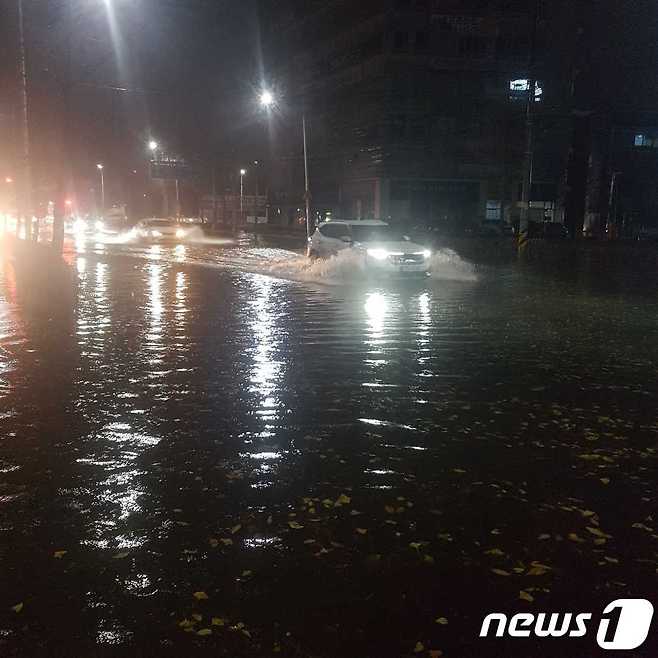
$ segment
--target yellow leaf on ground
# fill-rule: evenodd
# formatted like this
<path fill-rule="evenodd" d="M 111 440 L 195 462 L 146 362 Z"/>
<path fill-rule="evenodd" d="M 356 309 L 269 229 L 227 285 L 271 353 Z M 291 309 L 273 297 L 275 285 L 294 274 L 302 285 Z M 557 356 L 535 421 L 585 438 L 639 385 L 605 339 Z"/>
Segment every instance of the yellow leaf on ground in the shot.
<path fill-rule="evenodd" d="M 202 614 L 196 613 L 192 615 L 192 617 L 196 622 L 200 622 L 203 618 Z"/>
<path fill-rule="evenodd" d="M 194 626 L 194 622 L 186 618 L 179 622 L 179 627 L 186 629 L 190 628 Z"/>
<path fill-rule="evenodd" d="M 586 527 L 586 530 L 591 534 L 597 537 L 600 537 L 605 538 L 609 536 L 605 534 L 605 533 L 598 528 L 594 527 Z"/>
<path fill-rule="evenodd" d="M 219 626 L 221 627 L 225 625 L 225 621 L 223 618 L 217 617 L 213 617 L 211 620 L 211 625 L 214 626 Z"/>
<path fill-rule="evenodd" d="M 412 542 L 410 543 L 409 544 L 410 548 L 411 548 L 415 550 L 419 550 L 422 546 L 422 544 L 418 542 Z"/>
<path fill-rule="evenodd" d="M 203 591 L 198 591 L 193 593 L 194 598 L 200 601 L 203 600 L 208 600 L 208 595 Z"/>
<path fill-rule="evenodd" d="M 66 550 L 58 550 L 53 553 L 53 557 L 57 559 L 61 559 L 67 552 Z"/>
<path fill-rule="evenodd" d="M 114 559 L 124 559 L 129 556 L 129 552 L 127 552 L 123 551 L 125 552 L 120 552 L 114 555 L 113 558 Z"/>
<path fill-rule="evenodd" d="M 304 526 L 299 523 L 295 521 L 289 521 L 288 524 L 291 529 L 302 529 Z"/>
<path fill-rule="evenodd" d="M 605 478 L 600 478 L 600 482 L 605 485 L 608 485 L 610 482 L 610 478 L 604 477 Z"/>
<path fill-rule="evenodd" d="M 207 636 L 212 635 L 212 630 L 209 628 L 202 628 L 204 629 L 200 629 L 197 633 L 198 636 Z"/>
<path fill-rule="evenodd" d="M 210 538 L 209 541 L 209 543 L 211 547 L 216 548 L 219 544 L 219 540 L 215 538 Z"/>
<path fill-rule="evenodd" d="M 493 548 L 484 552 L 486 555 L 499 556 L 504 556 L 505 554 L 501 549 L 497 548 Z"/>
<path fill-rule="evenodd" d="M 242 529 L 242 524 L 238 524 L 231 528 L 231 534 L 235 534 L 240 531 L 241 527 Z"/>
<path fill-rule="evenodd" d="M 386 505 L 384 508 L 387 514 L 395 514 L 395 507 L 394 507 L 390 505 Z"/>
<path fill-rule="evenodd" d="M 363 535 L 367 534 L 368 530 L 364 528 L 356 528 L 356 532 L 361 535 Z"/>
<path fill-rule="evenodd" d="M 233 540 L 229 538 L 224 538 L 220 539 L 221 543 L 225 546 L 232 546 L 233 544 Z"/>
<path fill-rule="evenodd" d="M 416 653 L 420 653 L 424 651 L 426 649 L 421 641 L 417 642 L 414 648 L 414 652 Z"/>
<path fill-rule="evenodd" d="M 435 621 L 437 624 L 442 625 L 447 625 L 448 623 L 448 619 L 444 617 L 438 617 Z"/>
<path fill-rule="evenodd" d="M 530 594 L 527 592 L 523 590 L 519 592 L 519 599 L 532 603 L 534 601 L 534 597 Z"/>
<path fill-rule="evenodd" d="M 246 578 L 251 576 L 252 575 L 252 571 L 250 570 L 244 570 L 242 573 L 242 577 Z"/>
<path fill-rule="evenodd" d="M 346 505 L 350 503 L 351 502 L 351 498 L 345 494 L 341 494 L 337 499 L 334 504 L 336 506 Z"/>
<path fill-rule="evenodd" d="M 575 533 L 569 533 L 568 538 L 570 540 L 576 543 L 585 543 L 585 540 Z"/>
<path fill-rule="evenodd" d="M 511 575 L 509 572 L 504 570 L 495 568 L 495 569 L 490 570 L 495 574 L 500 576 L 504 576 L 506 577 Z"/>
<path fill-rule="evenodd" d="M 11 608 L 15 613 L 19 613 L 23 610 L 24 604 L 21 602 L 17 604 L 11 607 Z"/>

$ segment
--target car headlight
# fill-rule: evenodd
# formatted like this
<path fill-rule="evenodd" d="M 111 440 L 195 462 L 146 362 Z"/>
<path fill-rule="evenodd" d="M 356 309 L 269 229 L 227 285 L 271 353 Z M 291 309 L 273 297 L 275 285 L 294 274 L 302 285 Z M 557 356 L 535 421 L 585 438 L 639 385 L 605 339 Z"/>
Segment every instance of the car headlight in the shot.
<path fill-rule="evenodd" d="M 377 260 L 385 260 L 389 255 L 386 249 L 368 249 L 367 254 L 368 256 Z"/>
<path fill-rule="evenodd" d="M 177 238 L 181 238 L 185 237 L 186 233 L 187 232 L 183 229 L 179 228 L 180 229 L 177 229 L 175 234 Z"/>
<path fill-rule="evenodd" d="M 154 237 L 161 237 L 162 235 L 162 233 L 160 231 L 156 230 L 152 230 L 151 232 L 151 236 Z"/>
<path fill-rule="evenodd" d="M 96 221 L 95 226 L 96 231 L 103 231 L 104 229 L 104 224 L 103 222 L 99 220 L 100 221 Z"/>
<path fill-rule="evenodd" d="M 79 219 L 77 219 L 73 224 L 73 229 L 76 234 L 83 234 L 86 230 L 86 224 L 83 220 Z"/>
<path fill-rule="evenodd" d="M 430 250 L 427 249 L 423 251 L 422 254 L 425 259 L 429 259 L 431 257 L 432 253 Z"/>

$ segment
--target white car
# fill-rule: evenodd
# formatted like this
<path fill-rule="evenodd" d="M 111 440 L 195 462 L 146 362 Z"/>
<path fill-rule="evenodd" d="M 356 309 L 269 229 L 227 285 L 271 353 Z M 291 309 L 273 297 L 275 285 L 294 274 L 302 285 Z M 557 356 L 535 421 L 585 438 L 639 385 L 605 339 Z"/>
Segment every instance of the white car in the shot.
<path fill-rule="evenodd" d="M 308 257 L 315 258 L 332 256 L 345 249 L 351 249 L 361 254 L 367 267 L 383 273 L 400 274 L 427 274 L 430 267 L 431 251 L 422 245 L 411 242 L 409 238 L 384 222 L 376 220 L 332 220 L 320 223 L 308 241 Z"/>
<path fill-rule="evenodd" d="M 151 218 L 149 219 L 141 220 L 134 228 L 135 235 L 140 239 L 159 240 L 184 240 L 188 235 L 189 231 L 174 220 L 157 218 Z"/>

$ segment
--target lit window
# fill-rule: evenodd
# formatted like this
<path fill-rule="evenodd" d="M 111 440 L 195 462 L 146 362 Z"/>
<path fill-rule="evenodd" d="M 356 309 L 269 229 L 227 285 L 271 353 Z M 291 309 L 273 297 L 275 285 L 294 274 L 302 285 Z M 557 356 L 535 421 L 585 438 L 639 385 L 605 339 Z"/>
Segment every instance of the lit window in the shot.
<path fill-rule="evenodd" d="M 634 145 L 640 147 L 649 146 L 653 146 L 653 140 L 646 135 L 642 134 L 636 134 L 634 140 Z"/>
<path fill-rule="evenodd" d="M 528 79 L 517 79 L 515 80 L 511 80 L 509 84 L 510 98 L 512 100 L 518 100 L 526 97 L 530 83 Z M 541 102 L 543 95 L 543 89 L 540 82 L 536 80 L 535 85 L 535 102 Z"/>
<path fill-rule="evenodd" d="M 486 221 L 500 221 L 502 217 L 502 202 L 494 200 L 488 200 L 486 203 Z"/>

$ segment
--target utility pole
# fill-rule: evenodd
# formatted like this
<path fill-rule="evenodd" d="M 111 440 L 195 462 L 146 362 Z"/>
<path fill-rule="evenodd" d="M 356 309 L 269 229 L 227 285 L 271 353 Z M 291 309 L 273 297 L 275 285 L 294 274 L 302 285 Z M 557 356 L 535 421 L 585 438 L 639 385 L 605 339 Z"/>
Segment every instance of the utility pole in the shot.
<path fill-rule="evenodd" d="M 21 215 L 24 223 L 26 240 L 31 240 L 32 220 L 31 179 L 30 144 L 28 94 L 28 81 L 26 57 L 23 0 L 18 0 L 19 46 L 19 71 L 21 95 L 21 166 L 21 187 L 19 215 L 16 234 L 20 234 Z"/>
<path fill-rule="evenodd" d="M 525 145 L 520 222 L 519 226 L 518 245 L 519 251 L 523 252 L 527 248 L 529 236 L 530 202 L 533 178 L 535 135 L 534 108 L 537 84 L 535 68 L 537 33 L 540 0 L 535 0 L 532 22 L 529 60 L 528 67 L 528 80 L 527 97 L 525 117 Z"/>
<path fill-rule="evenodd" d="M 307 238 L 310 238 L 311 232 L 310 195 L 310 190 L 307 147 L 307 130 L 305 113 L 302 113 L 302 120 L 303 142 L 304 165 L 305 183 L 305 198 L 306 220 L 306 226 Z"/>

